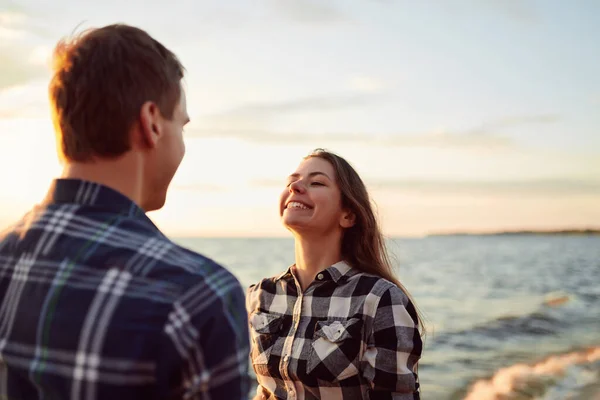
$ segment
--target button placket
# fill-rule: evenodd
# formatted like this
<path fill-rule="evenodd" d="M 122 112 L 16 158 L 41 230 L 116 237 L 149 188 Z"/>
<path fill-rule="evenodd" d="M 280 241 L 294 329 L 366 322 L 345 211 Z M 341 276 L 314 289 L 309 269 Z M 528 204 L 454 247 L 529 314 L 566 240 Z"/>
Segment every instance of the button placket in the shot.
<path fill-rule="evenodd" d="M 292 313 L 293 319 L 289 334 L 284 343 L 283 350 L 283 361 L 281 365 L 282 368 L 280 372 L 285 382 L 287 389 L 289 399 L 296 399 L 295 389 L 289 373 L 289 363 L 293 348 L 294 339 L 298 329 L 302 307 L 303 300 L 303 296 L 301 293 L 296 300 Z"/>

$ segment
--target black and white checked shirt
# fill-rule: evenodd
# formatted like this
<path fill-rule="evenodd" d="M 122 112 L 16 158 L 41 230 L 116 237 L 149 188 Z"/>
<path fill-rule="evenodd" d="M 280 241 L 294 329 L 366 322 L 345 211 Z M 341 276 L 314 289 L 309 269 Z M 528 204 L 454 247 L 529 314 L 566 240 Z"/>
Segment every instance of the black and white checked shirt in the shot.
<path fill-rule="evenodd" d="M 0 400 L 68 399 L 74 400 L 193 399 L 247 399 L 249 388 L 248 365 L 248 324 L 244 304 L 244 291 L 234 276 L 215 262 L 181 247 L 168 240 L 137 205 L 121 194 L 107 187 L 85 181 L 60 179 L 54 182 L 46 200 L 15 225 L 0 234 Z"/>
<path fill-rule="evenodd" d="M 265 279 L 248 289 L 246 304 L 248 312 L 251 337 L 251 360 L 258 380 L 257 399 L 321 399 L 330 400 L 367 399 L 374 400 L 391 399 L 414 400 L 420 398 L 416 365 L 421 355 L 422 343 L 418 327 L 416 310 L 403 291 L 389 281 L 354 269 L 344 262 L 339 262 L 318 274 L 314 282 L 302 293 L 291 268 L 278 277 Z"/>

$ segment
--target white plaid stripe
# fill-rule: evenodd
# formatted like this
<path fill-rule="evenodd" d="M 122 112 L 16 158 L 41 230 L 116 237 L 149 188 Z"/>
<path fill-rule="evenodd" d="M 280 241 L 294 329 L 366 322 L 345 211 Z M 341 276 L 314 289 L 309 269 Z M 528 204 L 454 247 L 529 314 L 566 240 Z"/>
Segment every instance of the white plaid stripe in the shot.
<path fill-rule="evenodd" d="M 237 280 L 224 269 L 208 276 L 203 285 L 198 285 L 181 297 L 180 302 L 175 303 L 173 310 L 169 315 L 168 322 L 165 326 L 165 332 L 170 338 L 178 352 L 184 357 L 189 353 L 189 377 L 197 376 L 196 371 L 206 370 L 204 356 L 195 346 L 199 333 L 191 323 L 190 315 L 201 315 L 209 308 L 214 306 L 214 298 L 209 298 L 207 287 L 211 287 L 216 292 L 233 290 L 237 285 Z M 242 373 L 247 373 L 245 368 L 248 358 L 248 349 L 241 349 L 237 353 L 233 353 L 228 357 L 221 358 L 218 364 L 214 365 L 210 375 L 203 374 L 201 379 L 190 380 L 187 384 L 191 387 L 186 396 L 198 394 L 204 399 L 210 399 L 209 389 L 223 384 Z M 224 311 L 223 316 L 230 318 L 229 313 Z M 228 323 L 235 324 L 231 318 Z"/>
<path fill-rule="evenodd" d="M 12 280 L 8 287 L 5 297 L 5 299 L 0 308 L 0 338 L 6 338 L 12 330 L 18 307 L 17 306 L 20 301 L 23 290 L 26 286 L 27 282 L 27 277 L 31 268 L 35 262 L 35 258 L 32 256 L 24 253 L 19 259 L 15 266 L 13 276 L 14 280 Z M 2 350 L 4 341 L 0 343 L 0 353 Z"/>
<path fill-rule="evenodd" d="M 68 230 L 61 232 L 61 238 L 66 238 L 81 239 L 88 240 L 93 238 L 95 242 L 115 247 L 133 250 L 139 249 L 149 235 L 133 232 L 118 226 L 112 226 L 110 235 L 104 235 L 100 234 L 108 227 L 100 225 L 97 220 L 87 218 L 77 214 L 72 214 L 75 210 L 67 214 L 64 210 L 72 207 L 68 206 L 61 206 L 56 212 L 62 213 L 70 217 L 68 226 Z M 30 229 L 36 229 L 45 230 L 45 226 L 53 219 L 53 212 L 46 212 L 36 219 Z M 46 243 L 46 239 L 42 237 L 41 243 Z"/>
<path fill-rule="evenodd" d="M 131 276 L 128 272 L 124 272 L 117 269 L 109 269 L 97 291 L 84 323 L 77 353 L 75 367 L 73 373 L 73 383 L 71 397 L 75 399 L 83 397 L 90 400 L 95 400 L 95 385 L 98 379 L 98 368 L 100 364 L 100 348 L 105 336 L 109 320 L 126 288 Z M 81 395 L 85 387 L 85 396 Z"/>
<path fill-rule="evenodd" d="M 52 284 L 49 291 L 44 300 L 41 311 L 41 315 L 48 315 L 49 311 L 50 303 L 54 296 L 56 290 L 65 280 L 68 273 L 68 268 L 70 264 L 68 260 L 64 260 L 60 265 L 57 272 L 52 279 Z M 40 367 L 40 363 L 43 355 L 43 350 L 40 344 L 43 343 L 43 336 L 45 324 L 40 322 L 37 327 L 36 336 L 36 345 L 34 350 L 29 353 L 34 355 L 29 367 L 29 375 L 32 382 L 35 382 L 34 376 L 35 372 Z M 37 384 L 39 393 L 41 392 L 40 388 Z M 12 344 L 16 346 L 16 343 Z"/>
<path fill-rule="evenodd" d="M 299 296 L 292 269 L 276 278 L 265 279 L 249 288 L 246 303 L 252 334 L 252 358 L 259 385 L 257 392 L 268 398 L 323 399 L 332 400 L 368 398 L 395 399 L 419 399 L 419 386 L 415 368 L 420 357 L 422 345 L 416 321 L 416 312 L 405 294 L 389 281 L 351 268 L 343 261 L 325 270 L 321 280 L 317 279 Z M 281 325 L 282 329 L 265 328 L 256 323 L 266 318 L 273 327 Z"/>
<path fill-rule="evenodd" d="M 96 360 L 84 353 L 78 353 L 74 356 L 72 355 L 64 361 L 51 360 L 46 363 L 46 367 L 52 370 L 55 375 L 71 378 L 76 374 L 81 380 L 92 379 L 96 382 L 115 384 L 120 385 L 125 384 L 127 385 L 145 383 L 151 383 L 155 381 L 155 365 L 151 364 L 146 368 L 139 367 L 136 363 L 132 363 L 130 360 L 108 359 L 102 357 L 99 367 L 103 368 L 94 370 L 87 368 L 88 364 L 94 364 Z M 3 360 L 12 366 L 27 369 L 31 364 L 31 358 L 29 353 L 21 355 L 13 354 L 10 349 L 5 349 L 6 354 L 3 355 Z M 35 351 L 34 348 L 28 351 Z M 84 396 L 79 398 L 88 398 Z M 73 365 L 77 365 L 76 369 Z"/>
<path fill-rule="evenodd" d="M 204 357 L 202 352 L 196 345 L 190 353 L 190 357 L 184 369 L 184 378 L 183 385 L 186 389 L 184 399 L 201 397 L 204 400 L 210 400 L 210 395 L 207 391 L 207 383 L 210 379 L 210 375 L 204 361 Z"/>
<path fill-rule="evenodd" d="M 102 356 L 102 367 L 108 369 L 118 372 L 149 373 L 153 373 L 155 369 L 154 363 L 146 362 L 141 362 L 125 358 L 118 358 Z M 26 343 L 14 342 L 5 342 L 3 349 L 7 357 L 15 357 L 23 360 L 27 360 L 31 353 L 35 351 L 37 347 Z M 77 354 L 69 350 L 50 349 L 45 349 L 45 355 L 47 362 L 52 363 L 69 365 L 74 364 Z M 71 371 L 68 375 L 72 375 Z"/>
<path fill-rule="evenodd" d="M 206 288 L 200 285 L 188 292 L 182 297 L 182 301 L 190 311 L 193 314 L 198 314 L 203 312 L 208 307 L 210 307 L 211 300 L 207 294 Z M 216 291 L 228 291 L 235 285 L 237 285 L 237 281 L 234 276 L 229 273 L 225 270 L 221 270 L 209 276 L 204 280 L 203 284 L 211 288 Z"/>
<path fill-rule="evenodd" d="M 161 259 L 168 250 L 174 246 L 170 242 L 162 241 L 156 238 L 149 238 L 139 250 L 139 254 L 154 258 Z"/>
<path fill-rule="evenodd" d="M 238 367 L 240 360 L 239 354 L 234 354 L 221 360 L 220 365 L 211 372 L 214 376 L 206 375 L 205 383 L 216 386 L 221 385 L 231 380 L 234 376 L 238 374 Z M 243 356 L 247 359 L 248 353 Z"/>
<path fill-rule="evenodd" d="M 177 286 L 168 282 L 164 282 L 159 286 L 152 280 L 139 277 L 130 283 L 129 288 L 128 297 L 133 298 L 141 298 L 158 302 L 171 303 L 176 300 L 179 293 Z M 35 263 L 38 268 L 30 269 L 27 276 L 27 283 L 50 283 L 53 285 L 58 285 L 62 283 L 61 270 L 64 266 L 74 262 L 68 260 L 60 264 L 44 260 L 35 260 Z M 69 287 L 85 290 L 96 290 L 99 283 L 94 276 L 97 270 L 93 268 L 82 265 L 77 265 L 69 274 Z M 0 279 L 12 277 L 14 271 L 4 268 L 0 268 Z M 13 262 L 11 257 L 0 256 L 0 266 L 8 265 Z"/>
<path fill-rule="evenodd" d="M 189 315 L 179 302 L 175 302 L 172 312 L 168 315 L 168 322 L 165 326 L 164 331 L 171 339 L 177 350 L 182 357 L 185 357 L 188 353 L 190 346 L 193 344 L 198 333 L 193 326 L 189 325 L 190 319 Z"/>
<path fill-rule="evenodd" d="M 80 187 L 75 196 L 75 201 L 80 204 L 84 205 L 88 205 L 93 204 L 96 200 L 101 188 L 100 186 L 88 181 L 83 181 Z"/>
<path fill-rule="evenodd" d="M 137 274 L 138 273 L 144 270 L 148 270 L 152 268 L 154 264 L 164 259 L 164 257 L 174 246 L 172 243 L 167 241 L 162 238 L 155 237 L 151 237 L 139 248 L 137 256 L 132 258 L 126 268 Z"/>
<path fill-rule="evenodd" d="M 43 227 L 44 232 L 36 247 L 34 254 L 38 254 L 47 255 L 50 251 L 56 240 L 65 232 L 65 228 L 69 225 L 69 221 L 73 216 L 78 206 L 65 206 L 53 213 L 47 213 L 48 217 L 48 223 Z"/>

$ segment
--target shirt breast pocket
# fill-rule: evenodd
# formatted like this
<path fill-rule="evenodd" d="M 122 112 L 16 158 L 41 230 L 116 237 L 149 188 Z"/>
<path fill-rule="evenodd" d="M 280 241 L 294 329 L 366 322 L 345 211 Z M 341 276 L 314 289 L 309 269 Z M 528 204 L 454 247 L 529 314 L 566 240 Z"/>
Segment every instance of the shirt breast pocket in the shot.
<path fill-rule="evenodd" d="M 344 380 L 358 374 L 359 357 L 362 346 L 362 333 L 363 321 L 358 318 L 353 318 L 346 320 L 332 320 L 318 321 L 316 325 L 307 362 L 307 374 L 311 375 L 315 378 L 331 382 Z"/>
<path fill-rule="evenodd" d="M 269 375 L 277 370 L 278 362 L 270 361 L 273 348 L 277 340 L 281 335 L 283 324 L 283 316 L 259 311 L 257 311 L 249 315 L 250 331 L 252 343 L 251 350 L 251 358 L 256 374 Z"/>

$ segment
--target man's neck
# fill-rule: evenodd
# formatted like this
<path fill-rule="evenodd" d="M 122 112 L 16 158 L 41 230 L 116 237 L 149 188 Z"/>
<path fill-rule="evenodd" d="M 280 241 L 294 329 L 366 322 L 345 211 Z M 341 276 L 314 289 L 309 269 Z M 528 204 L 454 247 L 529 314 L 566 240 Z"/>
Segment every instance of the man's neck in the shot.
<path fill-rule="evenodd" d="M 296 235 L 295 240 L 295 269 L 296 275 L 300 283 L 302 291 L 306 289 L 314 279 L 317 274 L 327 268 L 341 260 L 341 234 L 331 234 L 326 236 L 310 237 Z"/>
<path fill-rule="evenodd" d="M 132 155 L 113 160 L 102 160 L 91 162 L 82 163 L 76 162 L 65 164 L 61 176 L 64 179 L 79 179 L 101 184 L 119 192 L 124 195 L 143 208 L 143 168 L 140 167 L 139 161 Z"/>

